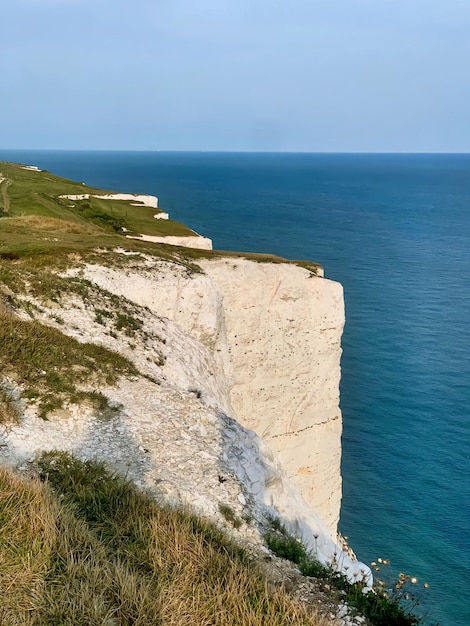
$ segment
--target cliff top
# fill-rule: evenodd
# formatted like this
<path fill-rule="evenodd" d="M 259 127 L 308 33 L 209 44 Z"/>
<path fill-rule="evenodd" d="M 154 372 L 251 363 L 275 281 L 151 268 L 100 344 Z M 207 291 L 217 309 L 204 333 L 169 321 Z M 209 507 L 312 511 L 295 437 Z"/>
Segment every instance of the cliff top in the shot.
<path fill-rule="evenodd" d="M 137 194 L 117 194 L 56 176 L 45 170 L 41 171 L 31 166 L 0 162 L 0 258 L 18 260 L 40 255 L 48 258 L 49 262 L 65 261 L 72 254 L 78 254 L 82 257 L 93 256 L 96 250 L 111 250 L 124 247 L 131 252 L 144 253 L 174 261 L 197 271 L 197 260 L 201 258 L 211 258 L 223 256 L 235 257 L 239 256 L 261 262 L 282 263 L 295 263 L 318 275 L 322 275 L 321 265 L 307 261 L 290 261 L 273 255 L 217 251 L 170 246 L 163 242 L 176 238 L 184 242 L 203 238 L 186 226 L 176 221 L 168 219 L 168 215 L 156 208 L 157 203 L 145 202 L 144 197 Z"/>

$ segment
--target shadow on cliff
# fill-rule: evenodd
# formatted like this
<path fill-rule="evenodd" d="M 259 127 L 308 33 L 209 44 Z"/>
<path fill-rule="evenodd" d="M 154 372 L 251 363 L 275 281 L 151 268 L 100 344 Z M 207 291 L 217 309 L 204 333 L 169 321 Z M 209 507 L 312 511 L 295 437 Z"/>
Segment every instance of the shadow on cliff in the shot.
<path fill-rule="evenodd" d="M 331 536 L 326 526 L 315 512 L 307 505 L 296 488 L 292 485 L 270 449 L 256 433 L 244 428 L 237 421 L 219 412 L 219 423 L 222 446 L 219 461 L 221 472 L 226 472 L 237 481 L 242 491 L 248 508 L 253 510 L 262 534 L 269 529 L 270 520 L 278 519 L 289 534 L 298 538 L 312 555 L 325 565 L 330 565 L 342 572 L 353 582 L 364 579 L 371 583 L 372 577 L 369 567 L 352 559 Z"/>

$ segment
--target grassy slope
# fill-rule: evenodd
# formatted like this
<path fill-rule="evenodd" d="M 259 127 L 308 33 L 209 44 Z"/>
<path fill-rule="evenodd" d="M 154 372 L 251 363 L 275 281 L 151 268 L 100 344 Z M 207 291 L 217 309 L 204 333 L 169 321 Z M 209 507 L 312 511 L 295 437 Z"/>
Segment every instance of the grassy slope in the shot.
<path fill-rule="evenodd" d="M 167 235 L 189 236 L 195 234 L 188 227 L 170 220 L 157 220 L 153 218 L 155 210 L 149 207 L 137 207 L 126 201 L 104 200 L 95 198 L 73 201 L 59 197 L 66 194 L 100 194 L 104 191 L 55 176 L 46 171 L 38 172 L 24 169 L 20 166 L 1 162 L 0 173 L 3 178 L 0 212 L 0 257 L 66 250 L 86 250 L 98 247 L 129 246 L 129 240 L 125 238 L 123 228 L 134 234 Z M 9 200 L 6 208 L 5 197 Z"/>
<path fill-rule="evenodd" d="M 153 218 L 155 208 L 133 206 L 130 201 L 116 200 L 106 200 L 92 197 L 84 200 L 69 200 L 61 195 L 94 194 L 100 195 L 108 192 L 62 178 L 45 171 L 38 172 L 25 169 L 19 165 L 0 162 L 0 174 L 10 182 L 7 191 L 10 201 L 10 215 L 14 217 L 22 215 L 40 215 L 46 217 L 52 217 L 82 224 L 96 221 L 104 230 L 109 230 L 106 216 L 111 224 L 113 219 L 125 221 L 128 229 L 139 233 L 141 227 L 153 228 L 153 232 L 148 234 L 183 234 L 190 235 L 194 232 L 182 224 L 168 220 L 157 220 Z"/>
<path fill-rule="evenodd" d="M 49 481 L 45 486 L 36 480 L 25 482 L 0 467 L 0 623 L 21 626 L 132 625 L 147 626 L 263 626 L 326 626 L 326 622 L 281 591 L 269 590 L 268 582 L 244 552 L 212 525 L 186 513 L 158 505 L 127 482 L 108 473 L 101 463 L 83 462 L 61 453 L 47 453 L 39 462 L 40 477 Z"/>

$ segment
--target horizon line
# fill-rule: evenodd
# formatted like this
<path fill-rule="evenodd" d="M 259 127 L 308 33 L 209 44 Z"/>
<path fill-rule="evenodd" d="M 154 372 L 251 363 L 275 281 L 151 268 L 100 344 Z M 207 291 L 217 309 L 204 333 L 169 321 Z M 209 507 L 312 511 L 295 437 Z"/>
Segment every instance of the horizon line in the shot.
<path fill-rule="evenodd" d="M 205 154 L 270 154 L 274 155 L 278 154 L 307 155 L 401 155 L 405 156 L 410 155 L 470 155 L 470 151 L 429 151 L 425 152 L 421 151 L 338 151 L 274 150 L 212 150 L 192 149 L 182 150 L 160 149 L 120 149 L 98 148 L 0 148 L 0 154 L 3 152 L 60 152 L 115 153 L 138 153 Z"/>

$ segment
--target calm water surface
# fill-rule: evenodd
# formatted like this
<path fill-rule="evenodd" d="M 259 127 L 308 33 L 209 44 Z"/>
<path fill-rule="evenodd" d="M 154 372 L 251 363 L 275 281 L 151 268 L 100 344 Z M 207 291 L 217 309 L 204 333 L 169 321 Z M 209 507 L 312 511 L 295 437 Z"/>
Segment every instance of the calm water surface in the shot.
<path fill-rule="evenodd" d="M 470 618 L 469 466 L 470 388 L 470 155 L 299 155 L 263 154 L 30 152 L 0 151 L 0 159 L 29 163 L 70 178 L 112 190 L 154 194 L 160 197 L 160 206 L 178 220 L 213 239 L 215 248 L 274 253 L 291 258 L 316 260 L 324 265 L 327 276 L 344 285 L 347 321 L 343 341 L 341 400 L 344 420 L 343 449 L 343 502 L 340 528 L 363 561 L 390 558 L 395 572 L 405 571 L 430 584 L 420 607 L 429 614 L 428 624 L 439 622 L 443 626 L 469 626 Z"/>

